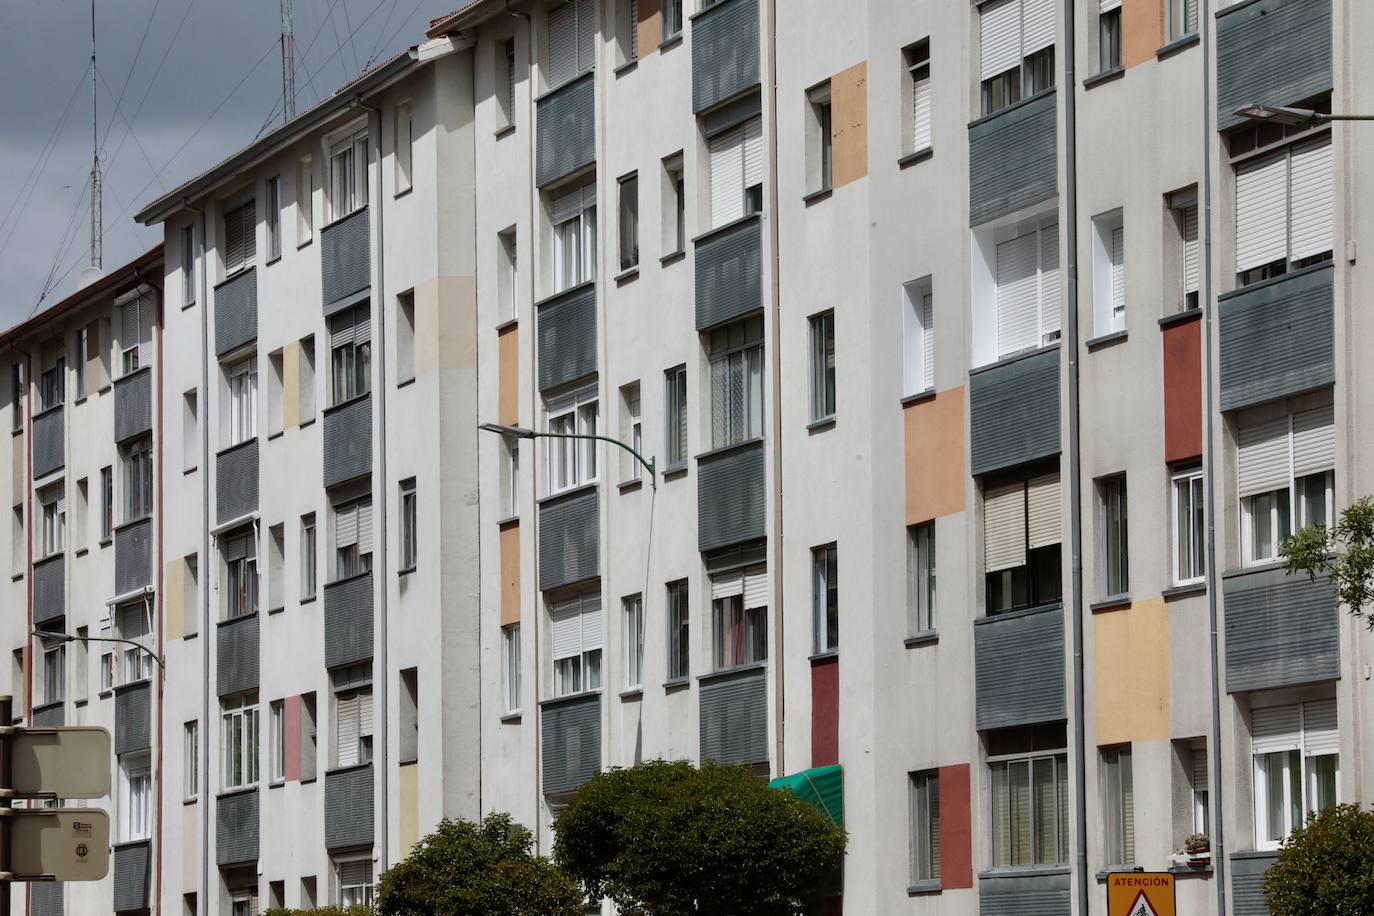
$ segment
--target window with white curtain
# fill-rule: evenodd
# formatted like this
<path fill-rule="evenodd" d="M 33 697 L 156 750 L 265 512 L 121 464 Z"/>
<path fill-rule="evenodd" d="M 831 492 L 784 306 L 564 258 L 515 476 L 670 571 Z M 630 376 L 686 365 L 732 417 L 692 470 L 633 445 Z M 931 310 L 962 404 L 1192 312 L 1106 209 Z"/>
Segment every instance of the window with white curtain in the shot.
<path fill-rule="evenodd" d="M 763 324 L 762 318 L 749 318 L 712 330 L 709 335 L 708 347 L 710 355 L 711 389 L 712 449 L 721 448 L 761 437 L 763 433 Z"/>
<path fill-rule="evenodd" d="M 1061 484 L 1059 472 L 985 488 L 983 492 L 984 531 L 984 559 L 987 613 L 991 614 L 1044 605 L 1062 599 L 1062 551 Z"/>
<path fill-rule="evenodd" d="M 1250 284 L 1331 259 L 1334 242 L 1334 200 L 1332 147 L 1329 135 L 1315 141 L 1294 144 L 1277 153 L 1236 164 L 1236 270 L 1238 285 Z"/>
<path fill-rule="evenodd" d="M 335 504 L 332 508 L 334 527 L 335 579 L 341 580 L 372 570 L 373 535 L 372 498 L 368 495 Z"/>
<path fill-rule="evenodd" d="M 930 771 L 909 774 L 910 830 L 910 881 L 913 886 L 928 882 L 939 882 L 941 875 L 941 828 L 938 771 Z"/>
<path fill-rule="evenodd" d="M 1292 705 L 1254 709 L 1251 713 L 1251 736 L 1254 767 L 1254 803 L 1257 849 L 1275 850 L 1293 830 L 1303 823 L 1306 813 L 1326 809 L 1339 803 L 1339 739 L 1336 701 L 1332 699 Z"/>
<path fill-rule="evenodd" d="M 373 866 L 372 860 L 364 858 L 336 862 L 336 870 L 338 889 L 338 902 L 344 907 L 358 906 L 370 909 L 374 903 Z"/>
<path fill-rule="evenodd" d="M 545 406 L 547 431 L 556 435 L 546 439 L 548 462 L 548 486 L 550 493 L 556 493 L 598 480 L 598 466 L 599 446 L 597 440 L 588 438 L 565 438 L 573 436 L 593 436 L 599 434 L 599 404 L 595 384 L 548 400 Z"/>
<path fill-rule="evenodd" d="M 904 49 L 903 54 L 906 79 L 904 90 L 908 103 L 905 107 L 907 115 L 905 152 L 909 154 L 919 152 L 930 147 L 932 142 L 931 112 L 932 96 L 930 77 L 930 55 L 929 40 L 925 39 Z"/>
<path fill-rule="evenodd" d="M 547 85 L 553 89 L 594 68 L 596 55 L 596 3 L 592 0 L 568 0 L 547 9 Z"/>
<path fill-rule="evenodd" d="M 1188 758 L 1189 770 L 1188 774 L 1193 803 L 1192 808 L 1192 832 L 1207 835 L 1211 832 L 1208 758 L 1205 739 L 1197 739 L 1194 747 L 1189 749 Z"/>
<path fill-rule="evenodd" d="M 370 662 L 338 669 L 332 673 L 334 692 L 334 766 L 347 767 L 367 762 L 372 759 L 373 738 L 374 732 L 373 721 L 374 717 Z"/>
<path fill-rule="evenodd" d="M 932 281 L 930 277 L 902 284 L 902 305 L 904 348 L 904 395 L 909 396 L 932 390 L 934 386 L 934 338 Z"/>
<path fill-rule="evenodd" d="M 708 138 L 711 222 L 713 229 L 762 210 L 764 169 L 764 157 L 761 117 L 752 117 L 743 123 L 726 129 Z"/>
<path fill-rule="evenodd" d="M 1093 277 L 1094 333 L 1099 336 L 1125 330 L 1126 304 L 1124 227 L 1121 209 L 1093 218 L 1094 273 Z"/>
<path fill-rule="evenodd" d="M 222 787 L 227 790 L 255 785 L 259 779 L 259 712 L 256 692 L 251 692 L 223 702 L 221 711 Z"/>
<path fill-rule="evenodd" d="M 1135 850 L 1133 773 L 1131 747 L 1127 746 L 1102 749 L 1104 812 L 1104 822 L 1106 834 L 1107 863 L 1113 866 L 1133 865 L 1136 860 Z"/>
<path fill-rule="evenodd" d="M 550 609 L 554 697 L 560 697 L 599 689 L 601 685 L 603 621 L 600 594 L 593 593 L 555 604 Z"/>
<path fill-rule="evenodd" d="M 1059 228 L 1057 222 L 1041 220 L 1040 224 L 996 245 L 995 258 L 995 351 L 998 359 L 1059 341 L 1061 328 L 1061 304 L 1059 250 Z"/>
<path fill-rule="evenodd" d="M 988 739 L 988 763 L 991 800 L 989 815 L 992 828 L 991 864 L 995 868 L 1004 868 L 1067 864 L 1070 828 L 1068 795 L 1068 768 L 1064 725 L 1017 728 L 990 733 Z"/>
<path fill-rule="evenodd" d="M 1237 482 L 1242 524 L 1242 560 L 1246 565 L 1275 561 L 1284 538 L 1310 523 L 1333 524 L 1335 439 L 1333 407 L 1329 405 L 1269 419 L 1241 420 L 1237 433 Z"/>
<path fill-rule="evenodd" d="M 592 181 L 577 187 L 560 191 L 552 199 L 551 223 L 553 228 L 553 262 L 555 281 L 555 294 L 596 279 L 597 270 L 596 183 Z"/>
<path fill-rule="evenodd" d="M 987 116 L 1055 84 L 1056 4 L 1051 0 L 992 0 L 979 6 L 979 46 L 982 113 Z"/>
<path fill-rule="evenodd" d="M 767 657 L 767 613 L 769 589 L 766 568 L 759 566 L 713 576 L 711 582 L 713 670 L 724 670 L 742 665 L 765 661 Z"/>

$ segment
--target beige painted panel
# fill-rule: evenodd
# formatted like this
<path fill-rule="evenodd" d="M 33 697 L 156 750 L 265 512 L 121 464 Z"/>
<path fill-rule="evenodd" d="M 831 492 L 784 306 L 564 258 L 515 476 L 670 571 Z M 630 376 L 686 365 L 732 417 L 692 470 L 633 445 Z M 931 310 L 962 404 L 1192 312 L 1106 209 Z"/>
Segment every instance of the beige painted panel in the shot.
<path fill-rule="evenodd" d="M 504 526 L 500 531 L 501 626 L 520 622 L 521 616 L 520 599 L 521 595 L 520 570 L 520 528 L 517 520 Z"/>
<path fill-rule="evenodd" d="M 933 398 L 904 407 L 907 525 L 915 524 L 965 511 L 964 390 L 962 386 L 937 393 Z"/>
<path fill-rule="evenodd" d="M 476 283 L 473 277 L 439 277 L 425 281 L 414 288 L 415 320 L 415 361 L 417 377 L 438 369 L 474 369 L 477 362 L 475 333 Z"/>
<path fill-rule="evenodd" d="M 407 858 L 419 839 L 418 826 L 419 817 L 418 804 L 418 761 L 399 765 L 398 775 L 400 808 L 398 813 L 400 853 L 402 859 Z"/>
<path fill-rule="evenodd" d="M 518 326 L 512 325 L 503 329 L 498 336 L 499 369 L 498 422 L 508 425 L 519 425 L 519 373 Z"/>
<path fill-rule="evenodd" d="M 1127 68 L 1156 59 L 1156 51 L 1163 44 L 1164 6 L 1162 0 L 1123 0 L 1121 16 L 1122 20 L 1122 65 Z"/>
<path fill-rule="evenodd" d="M 659 0 L 639 0 L 638 7 L 638 56 L 642 58 L 656 51 L 662 37 L 662 25 Z"/>
<path fill-rule="evenodd" d="M 1167 605 L 1163 598 L 1153 598 L 1094 614 L 1096 713 L 1096 744 L 1103 745 L 1166 739 L 1170 738 L 1169 619 Z"/>
<path fill-rule="evenodd" d="M 87 383 L 90 390 L 96 390 L 103 387 L 105 382 L 101 361 L 101 348 L 106 342 L 102 342 L 100 338 L 101 321 L 97 319 L 87 326 L 88 343 L 87 366 Z"/>
<path fill-rule="evenodd" d="M 184 590 L 185 560 L 176 558 L 167 564 L 164 588 L 166 639 L 171 640 L 180 639 L 184 634 Z"/>
<path fill-rule="evenodd" d="M 298 427 L 300 420 L 300 390 L 299 379 L 300 345 L 298 341 L 287 343 L 282 352 L 282 419 L 284 430 Z"/>
<path fill-rule="evenodd" d="M 863 61 L 837 74 L 831 80 L 832 120 L 832 186 L 838 188 L 867 175 L 868 144 L 867 127 L 867 62 Z"/>

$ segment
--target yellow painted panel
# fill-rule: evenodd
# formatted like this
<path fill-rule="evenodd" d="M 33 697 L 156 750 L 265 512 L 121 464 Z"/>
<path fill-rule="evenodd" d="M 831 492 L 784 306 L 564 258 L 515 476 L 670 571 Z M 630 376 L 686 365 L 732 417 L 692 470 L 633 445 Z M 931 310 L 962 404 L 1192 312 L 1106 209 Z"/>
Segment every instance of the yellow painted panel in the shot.
<path fill-rule="evenodd" d="M 964 456 L 964 388 L 956 387 L 936 394 L 933 398 L 904 407 L 907 524 L 912 525 L 964 511 L 966 474 Z"/>
<path fill-rule="evenodd" d="M 400 807 L 398 814 L 401 859 L 407 858 L 419 839 L 418 784 L 418 762 L 400 764 L 398 776 Z"/>
<path fill-rule="evenodd" d="M 1165 740 L 1170 737 L 1169 640 L 1169 617 L 1166 602 L 1161 598 L 1154 598 L 1094 614 L 1096 710 L 1096 744 L 1107 745 L 1138 741 Z"/>
<path fill-rule="evenodd" d="M 414 286 L 414 320 L 415 364 L 417 377 L 438 369 L 472 369 L 476 367 L 476 285 L 474 277 L 436 277 Z"/>
<path fill-rule="evenodd" d="M 863 61 L 834 76 L 831 81 L 832 125 L 832 186 L 837 188 L 867 175 L 868 140 L 867 133 L 867 62 Z"/>
<path fill-rule="evenodd" d="M 164 589 L 166 640 L 180 639 L 184 634 L 184 586 L 185 564 L 183 559 L 174 559 L 167 564 Z"/>
<path fill-rule="evenodd" d="M 294 341 L 289 343 L 283 348 L 282 359 L 282 418 L 284 430 L 297 427 L 300 419 L 299 402 L 300 389 L 299 380 L 300 344 Z"/>
<path fill-rule="evenodd" d="M 520 528 L 517 521 L 505 525 L 500 532 L 500 566 L 501 626 L 519 622 L 521 618 L 520 597 Z"/>

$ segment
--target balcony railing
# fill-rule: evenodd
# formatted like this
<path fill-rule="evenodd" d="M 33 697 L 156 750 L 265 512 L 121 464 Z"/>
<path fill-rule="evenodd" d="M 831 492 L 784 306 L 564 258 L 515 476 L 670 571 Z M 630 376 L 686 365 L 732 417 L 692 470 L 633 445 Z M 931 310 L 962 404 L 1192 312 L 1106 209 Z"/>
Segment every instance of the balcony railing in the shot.
<path fill-rule="evenodd" d="M 148 909 L 149 893 L 150 841 L 145 839 L 113 844 L 113 899 L 112 908 L 115 913 L 144 911 Z"/>
<path fill-rule="evenodd" d="M 259 445 L 256 437 L 232 446 L 218 453 L 216 460 L 216 519 L 218 524 L 224 524 L 248 515 L 259 508 Z"/>
<path fill-rule="evenodd" d="M 114 744 L 115 754 L 119 755 L 149 749 L 151 745 L 151 689 L 149 680 L 142 680 L 120 685 L 115 690 L 115 725 Z"/>
<path fill-rule="evenodd" d="M 699 679 L 699 748 L 701 761 L 745 765 L 765 764 L 769 761 L 768 742 L 767 668 L 763 664 L 705 675 Z"/>
<path fill-rule="evenodd" d="M 115 553 L 115 586 L 117 595 L 126 595 L 152 585 L 153 529 L 151 516 L 121 525 L 114 530 Z"/>
<path fill-rule="evenodd" d="M 323 441 L 323 486 L 329 487 L 372 473 L 372 401 L 369 393 L 327 408 L 324 412 Z"/>
<path fill-rule="evenodd" d="M 122 443 L 151 432 L 153 425 L 152 386 L 152 369 L 146 367 L 126 374 L 114 382 L 114 436 L 116 443 Z"/>
<path fill-rule="evenodd" d="M 337 849 L 372 845 L 374 838 L 373 802 L 374 796 L 373 763 L 367 762 L 350 767 L 331 770 L 325 773 L 325 846 L 330 849 Z"/>
<path fill-rule="evenodd" d="M 47 624 L 65 616 L 65 553 L 60 552 L 41 560 L 34 562 L 32 568 L 32 585 L 33 617 L 35 625 Z"/>
<path fill-rule="evenodd" d="M 589 282 L 558 294 L 539 303 L 536 310 L 538 342 L 538 381 L 541 392 L 590 376 L 597 371 L 597 337 L 596 284 Z"/>
<path fill-rule="evenodd" d="M 1221 9 L 1216 18 L 1217 128 L 1224 131 L 1247 122 L 1235 112 L 1237 108 L 1254 102 L 1274 106 L 1292 106 L 1333 89 L 1333 24 L 1331 0 L 1258 0 Z"/>
<path fill-rule="evenodd" d="M 599 575 L 599 500 L 597 486 L 591 485 L 567 494 L 561 494 L 542 500 L 539 505 L 539 585 L 541 590 L 551 589 L 594 578 Z"/>
<path fill-rule="evenodd" d="M 219 622 L 216 629 L 217 695 L 222 697 L 258 688 L 260 671 L 260 617 L 255 613 Z"/>
<path fill-rule="evenodd" d="M 253 863 L 259 858 L 259 789 L 255 787 L 230 791 L 219 795 L 216 800 L 216 862 L 221 867 Z"/>
<path fill-rule="evenodd" d="M 696 330 L 702 331 L 761 309 L 763 305 L 762 260 L 762 223 L 759 214 L 752 214 L 705 233 L 694 240 L 695 275 L 694 290 Z"/>
<path fill-rule="evenodd" d="M 65 461 L 64 446 L 64 405 L 58 404 L 32 417 L 32 474 L 35 479 L 40 479 L 64 467 Z"/>

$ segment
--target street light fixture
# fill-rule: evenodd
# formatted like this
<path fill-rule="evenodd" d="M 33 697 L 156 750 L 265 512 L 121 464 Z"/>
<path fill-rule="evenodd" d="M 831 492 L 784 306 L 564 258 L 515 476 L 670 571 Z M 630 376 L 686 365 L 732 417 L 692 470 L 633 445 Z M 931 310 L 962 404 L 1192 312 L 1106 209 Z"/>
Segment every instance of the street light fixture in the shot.
<path fill-rule="evenodd" d="M 1255 103 L 1250 103 L 1234 110 L 1235 115 L 1257 121 L 1286 125 L 1318 125 L 1334 121 L 1367 121 L 1374 120 L 1374 115 L 1328 114 L 1309 109 L 1280 106 L 1272 106 Z"/>
<path fill-rule="evenodd" d="M 72 642 L 77 641 L 89 643 L 94 642 L 127 644 L 141 650 L 154 660 L 165 675 L 165 667 L 164 660 L 145 645 L 131 640 L 114 637 L 84 637 L 63 633 L 34 629 L 30 633 L 35 637 L 65 642 Z"/>
<path fill-rule="evenodd" d="M 579 439 L 597 440 L 613 444 L 630 453 L 648 472 L 652 488 L 656 489 L 656 479 L 655 462 L 653 458 L 647 459 L 631 446 L 619 440 L 609 437 L 591 434 L 559 433 L 541 432 L 522 427 L 491 423 L 484 423 L 479 425 L 480 430 L 497 433 L 507 440 L 514 440 L 542 438 Z"/>

